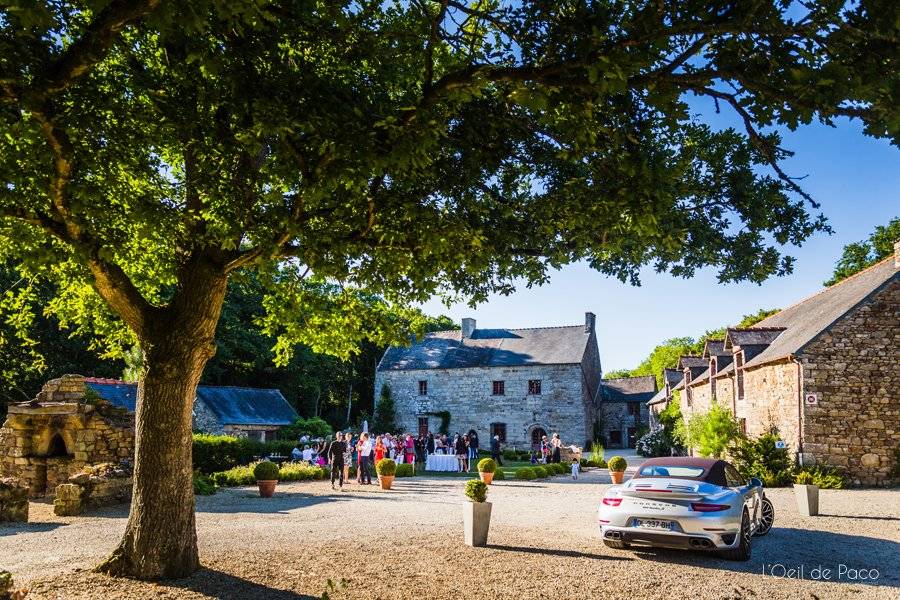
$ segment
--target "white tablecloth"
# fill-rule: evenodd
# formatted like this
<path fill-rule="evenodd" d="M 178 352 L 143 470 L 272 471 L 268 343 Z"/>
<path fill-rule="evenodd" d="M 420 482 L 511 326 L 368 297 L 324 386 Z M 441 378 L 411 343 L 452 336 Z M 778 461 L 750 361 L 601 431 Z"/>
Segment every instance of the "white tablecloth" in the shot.
<path fill-rule="evenodd" d="M 459 462 L 455 455 L 449 455 L 431 454 L 426 457 L 426 471 L 450 471 L 454 472 L 459 471 Z"/>

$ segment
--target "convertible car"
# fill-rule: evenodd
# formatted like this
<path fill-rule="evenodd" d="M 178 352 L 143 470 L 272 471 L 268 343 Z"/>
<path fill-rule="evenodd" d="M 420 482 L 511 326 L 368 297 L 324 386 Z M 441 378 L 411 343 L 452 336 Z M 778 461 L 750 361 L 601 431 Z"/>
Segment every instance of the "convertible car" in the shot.
<path fill-rule="evenodd" d="M 732 465 L 723 460 L 687 457 L 652 458 L 641 464 L 632 478 L 623 484 L 610 486 L 603 498 L 598 513 L 601 538 L 607 546 L 618 549 L 641 546 L 715 551 L 732 560 L 748 560 L 751 555 L 751 538 L 768 533 L 774 521 L 774 508 L 764 493 L 762 482 L 754 477 L 746 481 Z"/>

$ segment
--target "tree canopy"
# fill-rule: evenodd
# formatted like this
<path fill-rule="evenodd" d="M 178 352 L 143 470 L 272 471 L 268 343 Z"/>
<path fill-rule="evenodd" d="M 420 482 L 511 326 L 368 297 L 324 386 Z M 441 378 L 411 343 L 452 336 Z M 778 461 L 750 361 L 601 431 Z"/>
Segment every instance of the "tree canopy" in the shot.
<path fill-rule="evenodd" d="M 887 225 L 877 226 L 871 235 L 865 240 L 848 244 L 844 246 L 842 254 L 836 264 L 831 278 L 822 284 L 826 286 L 830 286 L 880 261 L 894 253 L 894 243 L 900 240 L 900 217 L 892 219 Z"/>
<path fill-rule="evenodd" d="M 215 352 L 215 335 L 230 276 L 253 270 L 264 288 L 265 330 L 278 338 L 275 357 L 284 363 L 297 344 L 347 357 L 366 339 L 378 344 L 407 339 L 407 329 L 422 331 L 426 322 L 408 306 L 436 295 L 479 302 L 520 285 L 543 284 L 553 268 L 581 259 L 602 273 L 635 283 L 642 264 L 683 277 L 713 265 L 721 281 L 760 280 L 789 272 L 793 261 L 783 248 L 828 227 L 813 200 L 780 165 L 789 152 L 771 127 L 857 118 L 870 136 L 900 139 L 896 3 L 888 1 L 794 3 L 768 0 L 657 2 L 386 2 L 270 0 L 11 1 L 0 9 L 0 261 L 13 263 L 21 278 L 58 284 L 45 311 L 78 332 L 93 331 L 116 353 L 139 342 L 144 354 L 139 385 L 134 502 L 123 542 L 103 569 L 147 578 L 184 576 L 199 565 L 190 484 L 190 404 L 206 363 Z M 687 106 L 697 96 L 737 114 L 743 129 L 716 130 Z M 15 293 L 3 301 L 7 309 L 24 299 Z M 365 304 L 367 294 L 377 294 L 385 302 Z"/>

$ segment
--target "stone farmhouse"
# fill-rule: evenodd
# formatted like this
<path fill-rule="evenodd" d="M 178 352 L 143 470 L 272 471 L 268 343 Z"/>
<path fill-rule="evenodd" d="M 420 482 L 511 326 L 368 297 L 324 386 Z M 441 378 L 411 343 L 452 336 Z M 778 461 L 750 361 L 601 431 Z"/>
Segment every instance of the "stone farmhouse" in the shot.
<path fill-rule="evenodd" d="M 602 442 L 606 448 L 635 448 L 639 429 L 650 426 L 648 402 L 656 393 L 656 378 L 652 375 L 646 376 L 603 379 L 600 386 L 600 415 L 599 419 Z"/>
<path fill-rule="evenodd" d="M 272 440 L 280 427 L 294 423 L 298 415 L 278 389 L 272 389 L 200 385 L 197 389 L 193 410 L 193 429 L 204 433 L 225 434 L 237 437 L 247 437 L 260 441 Z M 123 407 L 133 412 L 136 407 L 137 385 L 116 380 L 88 378 L 84 381 L 98 396 L 117 406 Z"/>
<path fill-rule="evenodd" d="M 390 347 L 376 369 L 375 393 L 376 403 L 384 386 L 388 386 L 395 404 L 398 425 L 406 432 L 439 432 L 442 412 L 449 413 L 451 433 L 476 431 L 485 446 L 490 436 L 497 435 L 506 446 L 529 449 L 543 436 L 558 432 L 564 444 L 583 445 L 593 438 L 598 412 L 601 368 L 593 313 L 587 312 L 583 325 L 517 329 L 477 329 L 475 319 L 463 319 L 459 330 L 433 332 L 408 347 Z"/>
<path fill-rule="evenodd" d="M 708 409 L 713 400 L 730 408 L 746 433 L 754 437 L 775 427 L 802 464 L 823 464 L 840 468 L 855 484 L 886 485 L 895 480 L 900 443 L 900 260 L 900 242 L 892 256 L 769 317 L 750 328 L 727 330 L 724 339 L 708 341 L 702 357 L 682 357 L 678 365 L 683 377 L 679 383 L 660 392 L 648 404 L 656 415 L 679 392 L 680 407 L 685 418 Z"/>

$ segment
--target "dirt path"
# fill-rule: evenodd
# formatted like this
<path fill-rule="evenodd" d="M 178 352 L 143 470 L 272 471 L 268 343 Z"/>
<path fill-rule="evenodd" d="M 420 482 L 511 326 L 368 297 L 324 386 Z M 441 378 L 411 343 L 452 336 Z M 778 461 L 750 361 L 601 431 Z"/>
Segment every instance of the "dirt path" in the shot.
<path fill-rule="evenodd" d="M 98 576 L 87 571 L 113 549 L 125 525 L 125 509 L 113 509 L 78 517 L 55 517 L 49 504 L 32 503 L 32 524 L 0 527 L 0 568 L 12 571 L 18 584 L 30 587 L 30 598 L 319 598 L 326 590 L 332 598 L 554 598 L 897 598 L 900 591 L 900 491 L 880 490 L 822 491 L 822 517 L 805 519 L 797 515 L 791 490 L 770 490 L 776 510 L 776 525 L 769 536 L 755 540 L 753 560 L 741 564 L 698 553 L 613 551 L 602 546 L 596 535 L 596 505 L 609 478 L 595 470 L 576 483 L 565 477 L 539 482 L 504 481 L 492 486 L 493 513 L 489 548 L 473 549 L 462 545 L 461 508 L 463 480 L 444 478 L 399 479 L 390 493 L 373 486 L 349 486 L 349 491 L 334 494 L 325 482 L 284 484 L 274 499 L 259 499 L 252 488 L 231 489 L 198 499 L 198 532 L 204 569 L 190 578 L 158 585 Z M 862 569 L 878 571 L 875 581 L 860 580 Z"/>

